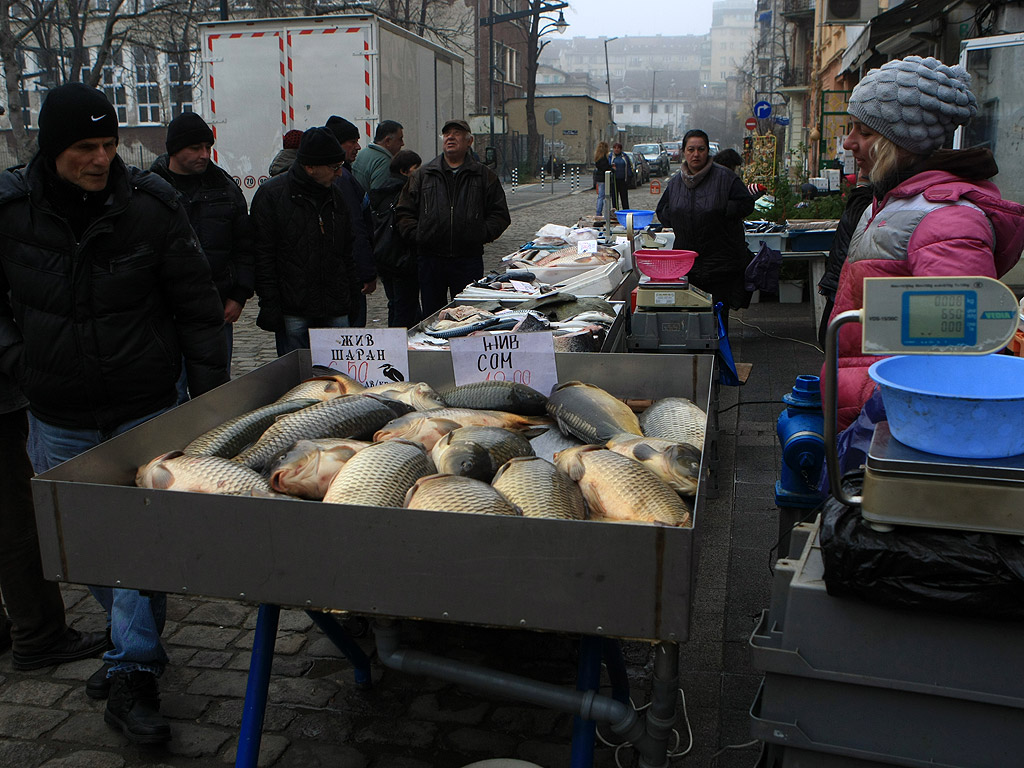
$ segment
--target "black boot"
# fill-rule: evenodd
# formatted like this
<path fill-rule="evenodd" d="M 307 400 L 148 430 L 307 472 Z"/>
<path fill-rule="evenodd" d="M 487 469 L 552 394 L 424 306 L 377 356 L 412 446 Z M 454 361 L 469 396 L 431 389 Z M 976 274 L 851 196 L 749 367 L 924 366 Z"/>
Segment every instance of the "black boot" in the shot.
<path fill-rule="evenodd" d="M 105 662 L 100 668 L 87 679 L 85 688 L 86 694 L 89 698 L 100 700 L 107 698 L 111 687 L 111 679 L 108 674 L 113 664 Z"/>
<path fill-rule="evenodd" d="M 151 672 L 133 671 L 131 672 L 115 672 L 111 678 L 111 686 L 104 717 L 105 722 L 119 728 L 131 742 L 139 744 L 154 744 L 169 740 L 171 735 L 169 724 L 159 712 L 159 696 L 156 677 Z"/>

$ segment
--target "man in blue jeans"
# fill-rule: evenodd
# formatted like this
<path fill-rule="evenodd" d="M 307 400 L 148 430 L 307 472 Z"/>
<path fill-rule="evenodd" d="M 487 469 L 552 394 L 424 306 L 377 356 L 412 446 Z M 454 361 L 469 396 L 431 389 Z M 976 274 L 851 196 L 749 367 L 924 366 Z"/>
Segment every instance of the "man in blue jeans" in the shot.
<path fill-rule="evenodd" d="M 223 309 L 207 262 L 174 189 L 157 176 L 125 165 L 117 155 L 118 127 L 116 112 L 103 93 L 78 82 L 51 89 L 39 113 L 38 152 L 26 167 L 0 174 L 0 372 L 12 377 L 28 399 L 33 433 L 43 464 L 35 469 L 46 470 L 173 407 L 183 359 L 190 386 L 196 396 L 228 381 L 228 358 L 222 335 Z M 127 589 L 95 588 L 94 593 L 107 612 L 113 649 L 104 655 L 105 666 L 87 682 L 87 693 L 98 698 L 108 696 L 104 719 L 136 743 L 158 743 L 170 738 L 169 725 L 159 712 L 157 680 L 168 660 L 160 643 L 166 597 Z"/>

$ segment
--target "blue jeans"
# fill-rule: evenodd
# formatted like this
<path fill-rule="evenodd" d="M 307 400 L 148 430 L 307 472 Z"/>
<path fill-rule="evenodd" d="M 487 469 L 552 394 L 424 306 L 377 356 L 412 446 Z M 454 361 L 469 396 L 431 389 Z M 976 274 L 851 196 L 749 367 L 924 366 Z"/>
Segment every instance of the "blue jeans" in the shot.
<path fill-rule="evenodd" d="M 605 190 L 605 182 L 597 182 L 597 193 L 596 216 L 600 217 L 602 215 L 603 209 Z"/>
<path fill-rule="evenodd" d="M 166 619 L 166 596 L 162 593 L 145 593 L 135 590 L 104 587 L 89 587 L 94 596 L 105 610 L 114 648 L 104 654 L 103 660 L 112 665 L 111 672 L 147 671 L 159 675 L 168 661 L 159 639 Z M 55 426 L 41 421 L 30 414 L 31 430 L 38 441 L 40 466 L 35 469 L 40 472 L 51 468 L 158 415 L 168 409 L 161 410 L 119 425 L 108 431 L 93 429 L 78 429 Z"/>
<path fill-rule="evenodd" d="M 310 349 L 310 344 L 308 332 L 310 328 L 346 327 L 350 325 L 348 316 L 332 317 L 304 317 L 284 315 L 284 330 L 275 332 L 277 355 L 282 356 L 297 349 Z"/>

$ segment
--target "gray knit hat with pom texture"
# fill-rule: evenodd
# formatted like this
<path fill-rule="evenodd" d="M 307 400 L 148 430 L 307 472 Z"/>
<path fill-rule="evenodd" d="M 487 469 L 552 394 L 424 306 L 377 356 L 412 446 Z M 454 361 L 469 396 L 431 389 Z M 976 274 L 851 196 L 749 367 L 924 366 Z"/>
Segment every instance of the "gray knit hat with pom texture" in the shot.
<path fill-rule="evenodd" d="M 917 154 L 926 154 L 943 146 L 958 126 L 965 124 L 977 113 L 977 99 L 970 90 L 971 77 L 961 65 L 949 67 L 932 57 L 909 56 L 904 59 L 891 61 L 869 72 L 854 89 L 849 100 L 848 110 L 850 114 L 897 145 Z"/>

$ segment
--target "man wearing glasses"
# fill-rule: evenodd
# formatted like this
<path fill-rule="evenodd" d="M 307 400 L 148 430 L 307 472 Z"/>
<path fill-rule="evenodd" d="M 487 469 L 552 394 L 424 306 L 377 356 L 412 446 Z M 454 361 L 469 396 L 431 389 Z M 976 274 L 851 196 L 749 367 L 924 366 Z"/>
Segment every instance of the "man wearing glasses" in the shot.
<path fill-rule="evenodd" d="M 265 182 L 257 191 L 252 202 L 250 215 L 254 230 L 256 286 L 260 309 L 256 325 L 275 334 L 278 355 L 283 355 L 298 348 L 309 348 L 308 328 L 348 326 L 354 295 L 374 290 L 376 277 L 374 263 L 353 253 L 350 213 L 339 187 L 333 183 L 345 160 L 345 154 L 333 132 L 323 126 L 307 130 L 302 136 L 296 160 L 288 171 Z"/>
<path fill-rule="evenodd" d="M 400 195 L 396 211 L 396 222 L 402 236 L 416 247 L 423 313 L 428 316 L 443 307 L 468 284 L 483 277 L 483 246 L 499 237 L 511 223 L 507 202 L 499 179 L 491 169 L 474 159 L 469 152 L 474 138 L 465 120 L 448 120 L 442 128 L 443 152 L 412 176 Z"/>

